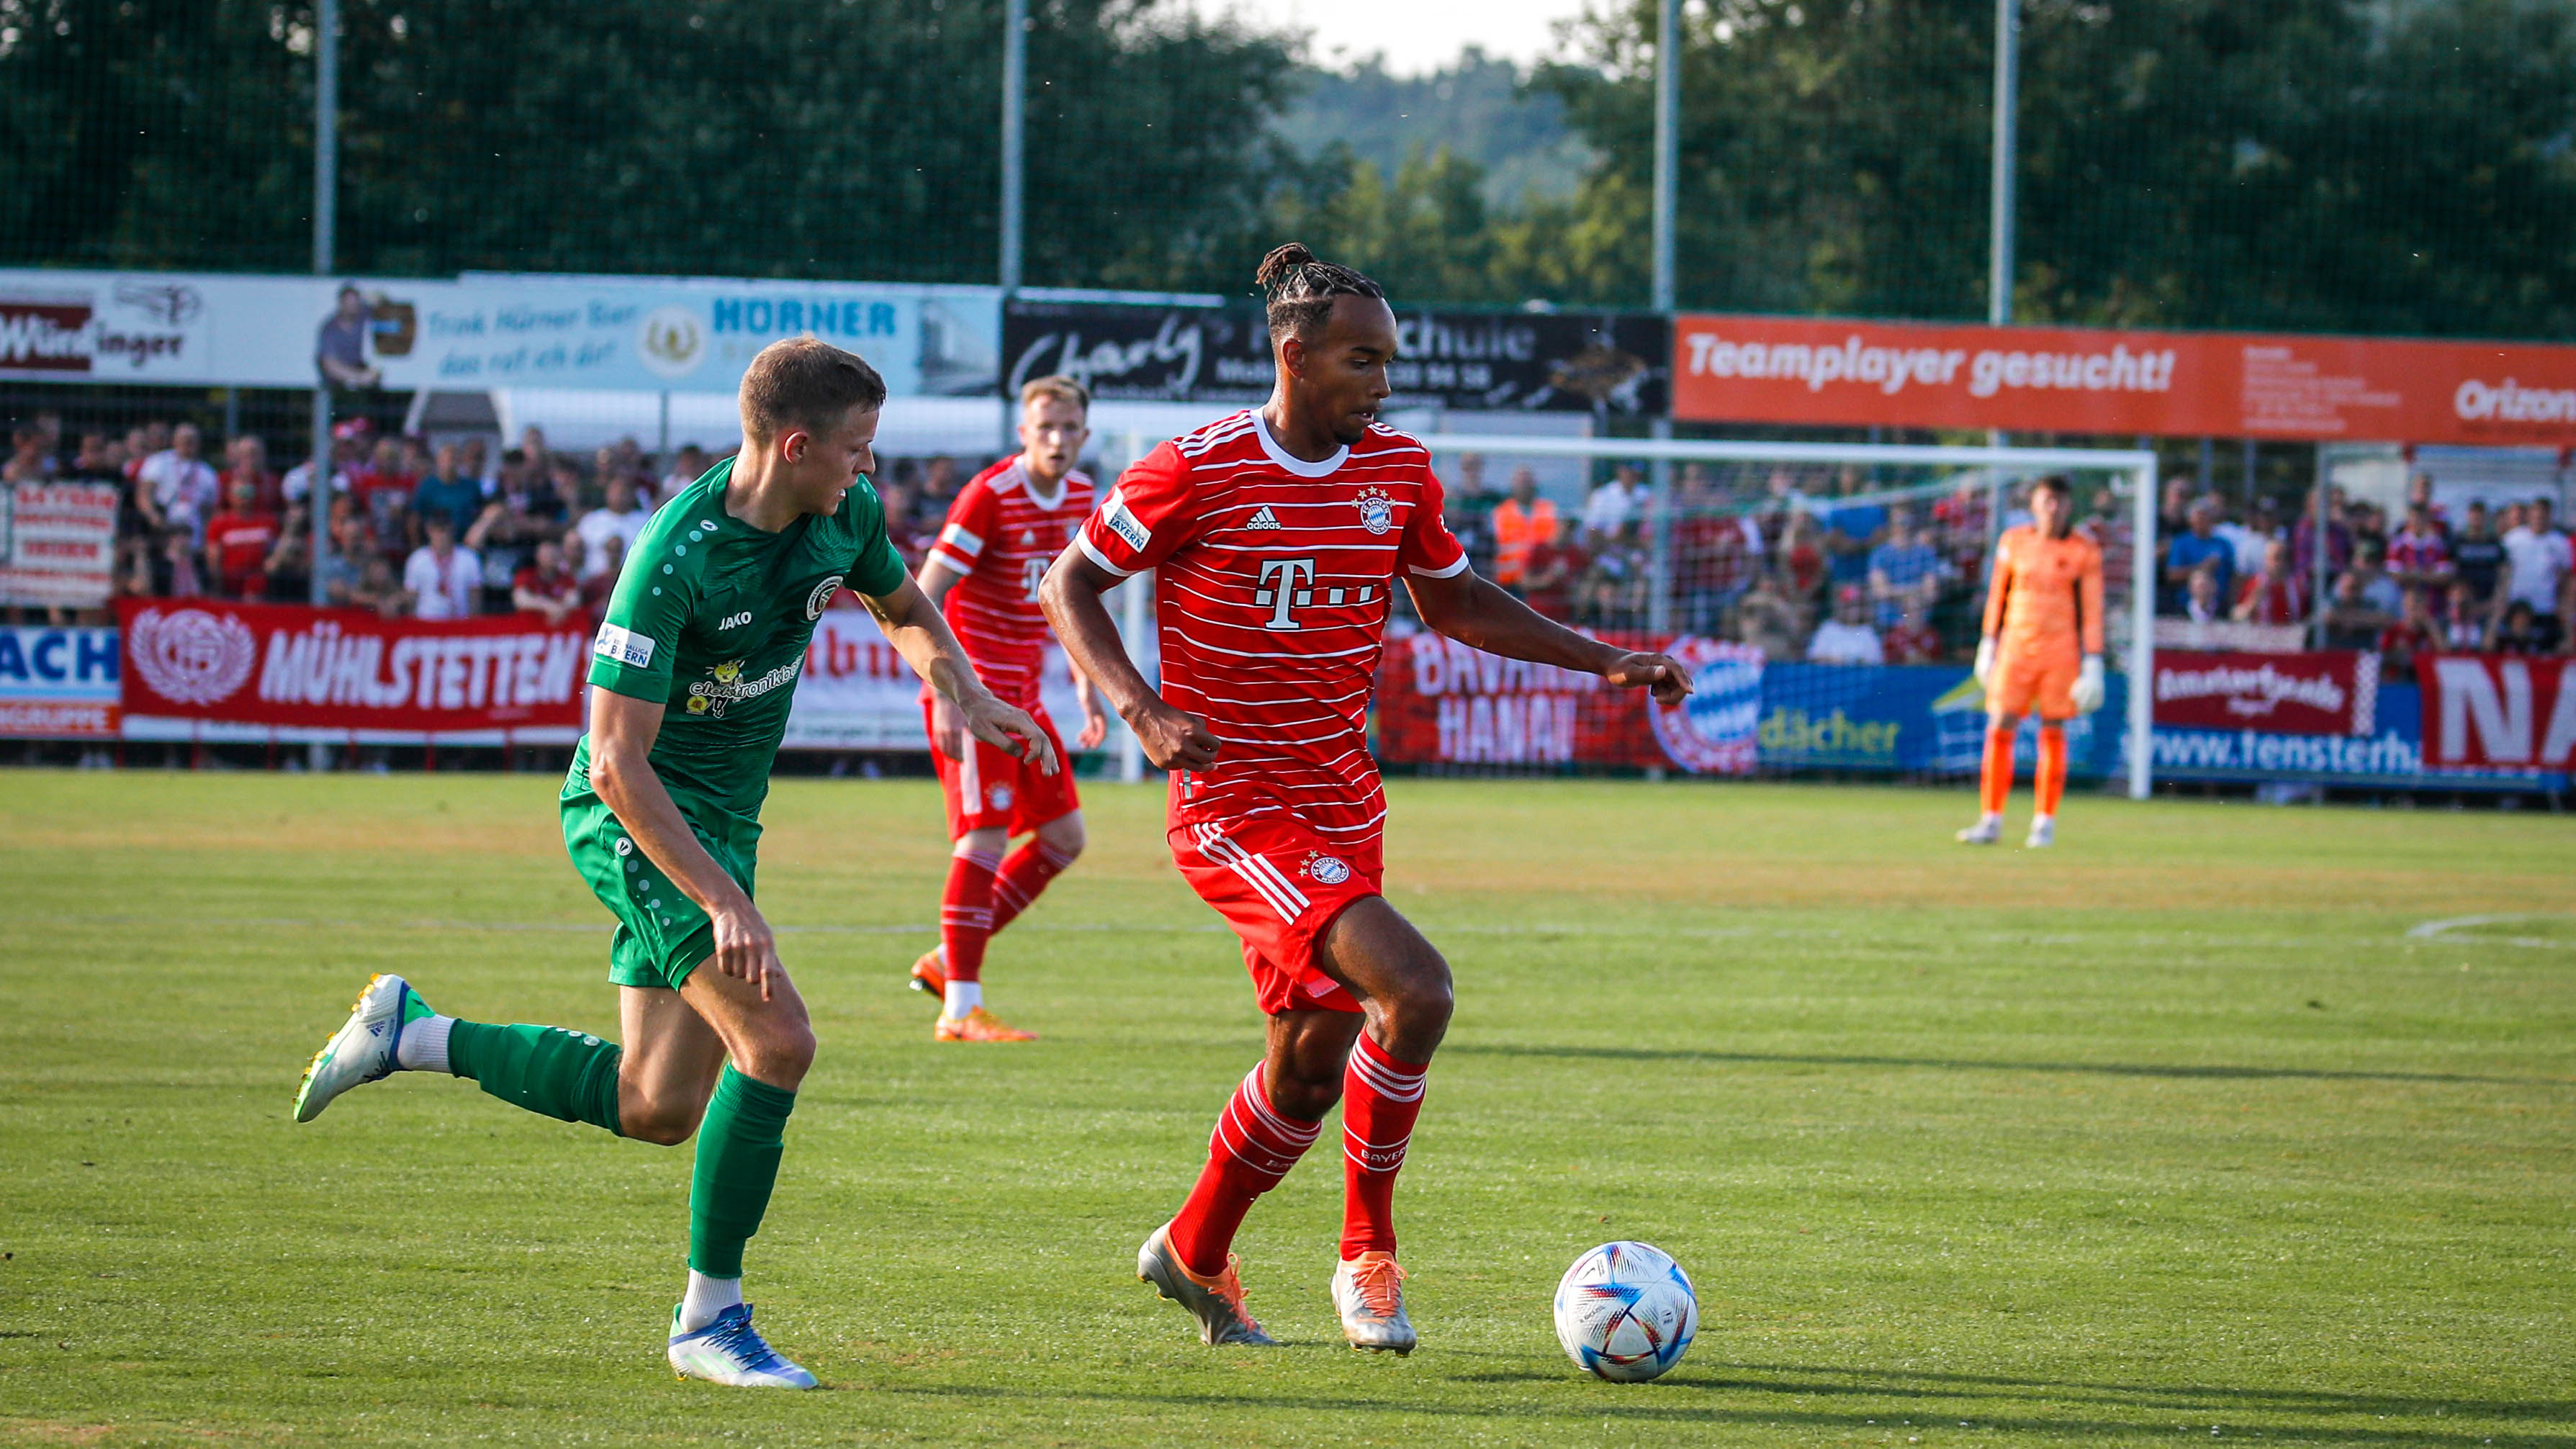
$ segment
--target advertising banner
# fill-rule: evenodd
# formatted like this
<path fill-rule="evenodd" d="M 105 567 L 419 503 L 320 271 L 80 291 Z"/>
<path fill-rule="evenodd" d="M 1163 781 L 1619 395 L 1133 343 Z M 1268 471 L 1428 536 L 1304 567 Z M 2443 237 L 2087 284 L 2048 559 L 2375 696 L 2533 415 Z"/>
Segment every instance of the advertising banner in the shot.
<path fill-rule="evenodd" d="M 109 738 L 119 733 L 119 668 L 117 631 L 111 628 L 0 627 L 0 736 L 46 738 Z"/>
<path fill-rule="evenodd" d="M 747 361 L 768 343 L 809 332 L 867 357 L 895 395 L 989 395 L 995 386 L 1000 293 L 985 287 L 682 278 L 628 278 L 476 273 L 451 280 L 293 277 L 0 269 L 0 375 L 54 380 L 311 388 L 326 354 L 342 365 L 342 385 L 463 391 L 510 387 L 733 393 Z"/>
<path fill-rule="evenodd" d="M 119 600 L 121 703 L 125 715 L 316 728 L 441 733 L 538 726 L 579 726 L 591 637 L 582 625 L 550 626 L 526 614 L 439 621 L 382 618 L 371 612 L 200 600 Z"/>
<path fill-rule="evenodd" d="M 2020 327 L 1947 326 L 1752 316 L 1688 315 L 1676 321 L 1672 370 L 1674 416 L 1697 421 L 2011 430 L 2067 433 L 2576 446 L 2576 347 L 2335 337 Z"/>
<path fill-rule="evenodd" d="M 94 609 L 104 606 L 111 592 L 118 490 L 101 484 L 21 484 L 0 489 L 0 606 Z"/>
<path fill-rule="evenodd" d="M 2494 770 L 2567 772 L 2576 749 L 2576 691 L 2566 657 L 2529 658 L 2494 655 L 2441 655 L 2424 658 L 2418 663 L 2427 763 L 2442 767 Z"/>
<path fill-rule="evenodd" d="M 2337 651 L 2290 654 L 2160 651 L 2155 655 L 2154 723 L 2194 728 L 2251 729 L 2290 734 L 2366 736 L 2375 733 L 2380 664 L 2377 654 Z"/>
<path fill-rule="evenodd" d="M 798 749 L 926 750 L 928 746 L 920 697 L 921 682 L 862 609 L 836 607 L 825 610 L 818 621 L 797 686 L 782 747 Z M 1070 750 L 1083 720 L 1063 653 L 1050 645 L 1041 678 L 1045 704 Z"/>
<path fill-rule="evenodd" d="M 1390 368 L 1391 407 L 1436 406 L 1459 409 L 1592 412 L 1597 405 L 1619 415 L 1660 416 L 1666 405 L 1665 368 L 1670 349 L 1668 325 L 1658 315 L 1613 313 L 1502 313 L 1396 308 L 1400 357 Z M 1077 378 L 1102 399 L 1254 403 L 1267 398 L 1273 386 L 1273 365 L 1262 310 L 1250 305 L 1196 306 L 1014 299 L 1003 311 L 1003 391 L 1011 397 L 1028 378 L 1057 372 Z"/>
<path fill-rule="evenodd" d="M 1670 768 L 1696 774 L 1746 774 L 1759 769 L 1942 773 L 1974 771 L 1982 757 L 1984 702 L 1967 670 L 1956 666 L 1891 667 L 1766 664 L 1757 649 L 1689 636 L 1603 635 L 1626 649 L 1666 649 L 1692 670 L 1697 690 L 1682 706 L 1661 706 L 1640 691 L 1614 690 L 1596 677 L 1499 658 L 1437 635 L 1419 634 L 1389 642 L 1377 683 L 1377 757 L 1388 763 L 1428 765 L 1581 765 Z M 2118 770 L 2118 729 L 2124 681 L 2114 675 L 2104 711 L 2069 724 L 2070 768 L 2078 775 L 2097 776 Z M 2035 751 L 2035 728 L 2025 728 L 2024 757 Z"/>

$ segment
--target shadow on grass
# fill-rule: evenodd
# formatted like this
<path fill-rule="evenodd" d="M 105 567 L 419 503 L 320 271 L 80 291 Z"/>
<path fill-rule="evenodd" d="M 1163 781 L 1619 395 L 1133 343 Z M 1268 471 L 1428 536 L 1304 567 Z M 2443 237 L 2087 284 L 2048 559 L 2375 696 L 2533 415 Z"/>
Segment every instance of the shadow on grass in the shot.
<path fill-rule="evenodd" d="M 2481 1419 L 2576 1423 L 2576 1399 L 2504 1401 L 2344 1393 L 2294 1389 L 2233 1388 L 2190 1384 L 2131 1384 L 1797 1364 L 1716 1363 L 1693 1365 L 1699 1372 L 1723 1375 L 1715 1378 L 1693 1376 L 1669 1381 L 1671 1388 L 1711 1392 L 1762 1392 L 1797 1396 L 1949 1401 L 2042 1399 L 2065 1400 L 2183 1413 L 2204 1423 L 2232 1414 L 2283 1413 L 2428 1417 L 2436 1414 Z M 1452 1375 L 1463 1382 L 1546 1383 L 1561 1381 L 1560 1373 L 1520 1367 Z"/>
<path fill-rule="evenodd" d="M 2179 1079 L 2270 1080 L 2546 1087 L 2576 1087 L 2576 1078 L 2284 1068 L 2226 1065 L 2184 1065 L 1976 1060 L 1882 1056 L 1735 1052 L 1607 1046 L 1452 1043 L 1444 1043 L 1441 1054 L 1582 1060 L 1675 1061 L 1722 1064 L 1835 1066 L 1934 1070 L 2088 1074 Z"/>
<path fill-rule="evenodd" d="M 2497 1442 L 2576 1449 L 2576 1435 L 2516 1431 L 2496 1421 L 2511 1418 L 2564 1418 L 2565 1403 L 2487 1404 L 2266 1391 L 2085 1384 L 1784 1366 L 1718 1365 L 1720 1371 L 1850 1376 L 1855 1383 L 1684 1377 L 1634 1387 L 1589 1384 L 1566 1372 L 1526 1369 L 1444 1375 L 1444 1382 L 1462 1385 L 1554 1387 L 1584 1395 L 1558 1402 L 1428 1403 L 1404 1398 L 1400 1389 L 1368 1397 L 1265 1392 L 1239 1383 L 1205 1393 L 1141 1393 L 1068 1388 L 1058 1391 L 1016 1389 L 985 1384 L 932 1385 L 879 1383 L 871 1391 L 883 1395 L 1131 1405 L 1146 1408 L 1431 1416 L 1452 1420 L 1586 1421 L 1889 1432 L 1907 1427 L 1889 1416 L 1911 1414 L 1914 1428 L 1968 1427 L 1987 1432 L 2074 1439 L 2223 1427 L 2226 1437 L 2256 1436 L 2294 1442 L 2370 1445 L 2488 1445 Z M 2034 1407 L 1980 1414 L 1973 1405 L 1935 1410 L 1935 1402 L 2060 1401 L 2072 1393 L 2089 1395 L 2099 1407 L 2134 1411 L 2121 1417 L 2078 1417 Z M 1897 1409 L 1829 1411 L 1779 1403 L 1780 1396 L 1821 1396 L 1829 1393 L 1900 1401 Z M 2384 1428 L 2316 1421 L 2329 1415 L 2416 1415 L 2417 1426 Z M 2427 1430 L 2420 1422 L 2437 1410 L 2474 1419 L 2455 1430 Z M 1689 1402 L 1684 1395 L 1764 1396 L 1739 1405 Z M 1964 1387 L 1942 1391 L 1909 1381 L 1946 1379 Z"/>

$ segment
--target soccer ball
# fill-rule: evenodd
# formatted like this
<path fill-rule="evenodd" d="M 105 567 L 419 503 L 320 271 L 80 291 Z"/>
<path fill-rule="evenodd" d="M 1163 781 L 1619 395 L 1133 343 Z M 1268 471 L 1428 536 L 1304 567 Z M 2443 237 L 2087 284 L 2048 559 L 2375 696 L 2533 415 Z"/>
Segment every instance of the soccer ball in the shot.
<path fill-rule="evenodd" d="M 1555 1326 L 1562 1346 L 1576 1365 L 1604 1380 L 1633 1382 L 1655 1379 L 1680 1362 L 1698 1328 L 1696 1297 L 1687 1275 L 1666 1252 L 1636 1241 L 1614 1241 L 1581 1254 L 1560 1281 L 1554 1301 Z"/>

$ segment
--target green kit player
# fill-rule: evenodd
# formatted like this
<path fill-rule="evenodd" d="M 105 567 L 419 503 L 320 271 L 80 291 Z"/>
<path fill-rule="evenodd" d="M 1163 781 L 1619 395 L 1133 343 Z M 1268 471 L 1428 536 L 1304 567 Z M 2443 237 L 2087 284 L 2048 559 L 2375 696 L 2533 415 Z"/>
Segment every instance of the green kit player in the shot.
<path fill-rule="evenodd" d="M 685 1299 L 675 1308 L 667 1352 L 676 1372 L 732 1385 L 810 1388 L 815 1378 L 762 1341 L 740 1292 L 743 1249 L 760 1225 L 777 1175 L 786 1123 L 816 1048 L 807 1015 L 752 896 L 760 810 L 810 636 L 823 609 L 844 586 L 864 599 L 890 641 L 981 740 L 1057 769 L 1041 728 L 983 687 L 938 611 L 909 579 L 866 481 L 885 384 L 859 357 L 810 338 L 773 344 L 752 361 L 740 386 L 744 449 L 661 506 L 629 554 L 593 650 L 589 724 L 560 797 L 561 821 L 571 859 L 619 921 L 609 951 L 624 1046 L 564 1028 L 474 1023 L 435 1014 L 400 976 L 377 975 L 305 1073 L 294 1116 L 310 1122 L 341 1092 L 400 1070 L 447 1071 L 527 1110 L 665 1146 L 697 1137 Z"/>

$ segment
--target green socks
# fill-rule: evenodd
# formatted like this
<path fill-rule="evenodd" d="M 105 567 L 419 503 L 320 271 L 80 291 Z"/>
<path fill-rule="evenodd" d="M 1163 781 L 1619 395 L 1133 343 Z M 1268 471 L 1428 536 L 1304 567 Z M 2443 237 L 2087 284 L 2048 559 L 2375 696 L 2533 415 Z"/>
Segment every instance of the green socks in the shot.
<path fill-rule="evenodd" d="M 619 1135 L 618 1078 L 621 1049 L 617 1044 L 567 1029 L 532 1025 L 493 1025 L 455 1020 L 447 1039 L 448 1068 L 455 1075 L 476 1080 L 487 1094 L 531 1111 L 561 1120 L 589 1123 Z"/>
<path fill-rule="evenodd" d="M 783 1130 L 795 1102 L 795 1094 L 744 1076 L 728 1064 L 723 1071 L 699 1130 L 691 1197 L 690 1269 L 714 1279 L 740 1278 L 744 1245 L 757 1231 L 771 1196 L 783 1150 Z"/>
<path fill-rule="evenodd" d="M 772 1194 L 783 1149 L 783 1130 L 795 1104 L 795 1094 L 744 1076 L 728 1064 L 723 1071 L 698 1131 L 691 1199 L 690 1268 L 712 1279 L 740 1278 L 744 1244 L 757 1232 Z M 618 1089 L 620 1046 L 579 1032 L 536 1025 L 491 1025 L 458 1020 L 448 1029 L 446 1060 L 452 1074 L 476 1080 L 489 1095 L 537 1113 L 566 1121 L 586 1122 L 619 1134 Z"/>

